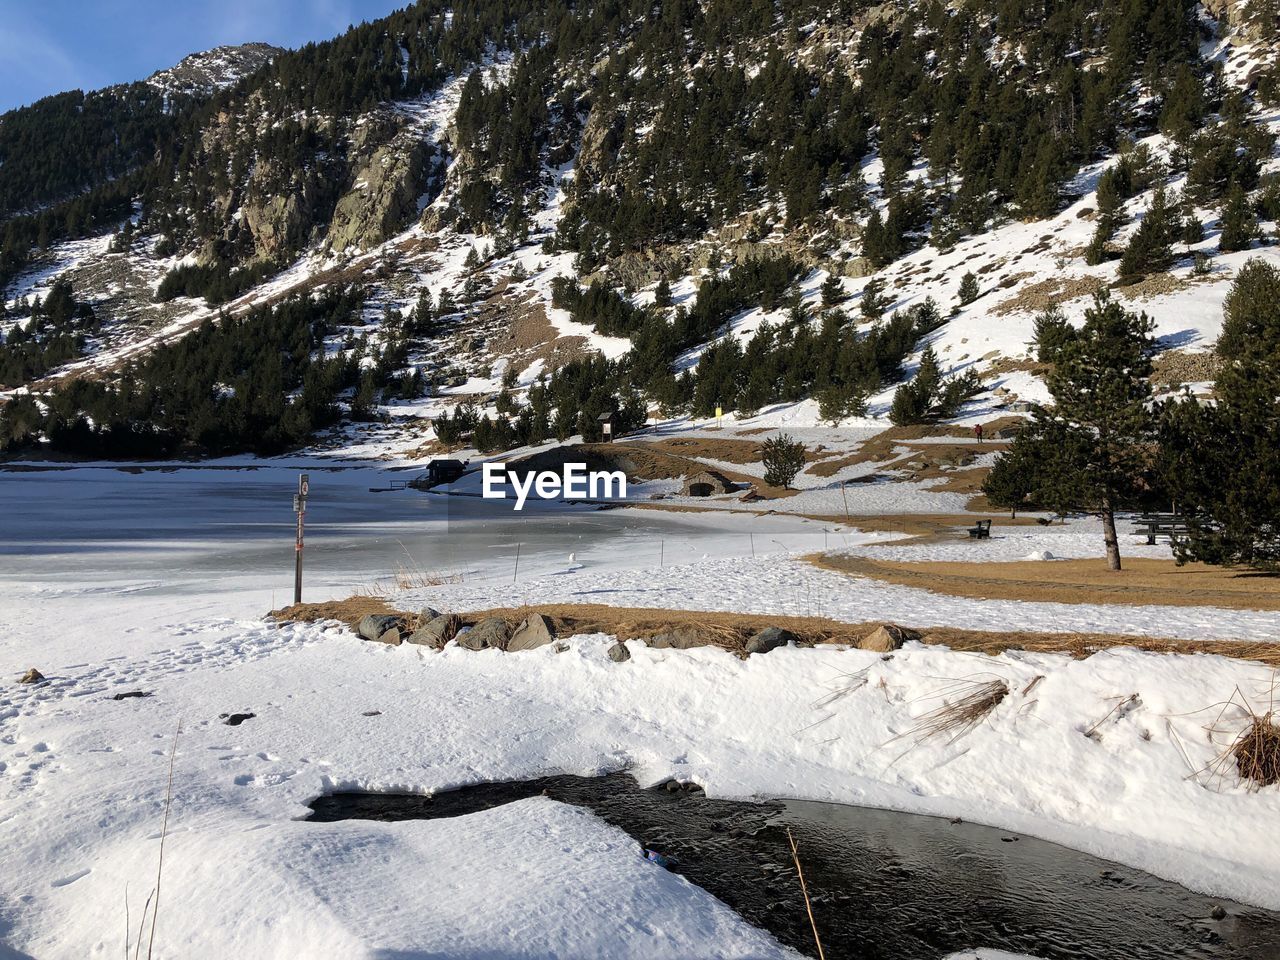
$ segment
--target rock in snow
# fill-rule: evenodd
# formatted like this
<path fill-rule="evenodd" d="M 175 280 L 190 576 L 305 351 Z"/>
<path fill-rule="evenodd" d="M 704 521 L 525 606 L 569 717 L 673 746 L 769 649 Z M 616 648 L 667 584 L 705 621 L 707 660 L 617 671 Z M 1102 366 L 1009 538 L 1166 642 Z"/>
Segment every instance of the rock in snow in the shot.
<path fill-rule="evenodd" d="M 650 638 L 646 641 L 649 647 L 658 648 L 687 649 L 707 645 L 708 641 L 699 631 L 692 627 L 680 626 L 673 630 L 662 633 Z"/>
<path fill-rule="evenodd" d="M 461 628 L 461 620 L 454 614 L 437 614 L 428 607 L 424 614 L 429 611 L 435 615 L 417 630 L 405 638 L 407 643 L 442 649 L 449 641 L 453 639 Z"/>
<path fill-rule="evenodd" d="M 362 638 L 372 641 L 391 642 L 397 645 L 400 641 L 399 631 L 400 617 L 393 615 L 369 614 L 360 620 L 356 631 Z M 394 640 L 383 639 L 393 630 L 396 634 Z"/>
<path fill-rule="evenodd" d="M 797 641 L 797 637 L 789 631 L 778 627 L 769 627 L 748 639 L 745 646 L 748 654 L 767 653 L 777 648 Z"/>
<path fill-rule="evenodd" d="M 552 643 L 556 636 L 554 624 L 548 617 L 540 614 L 532 614 L 519 624 L 511 636 L 505 649 L 510 652 L 534 649 Z"/>
<path fill-rule="evenodd" d="M 859 642 L 860 649 L 878 652 L 889 652 L 901 648 L 906 642 L 920 639 L 920 634 L 916 631 L 893 624 L 884 624 Z"/>
<path fill-rule="evenodd" d="M 477 651 L 489 648 L 505 650 L 511 636 L 511 628 L 504 619 L 496 617 L 492 617 L 481 621 L 468 631 L 458 637 L 458 645 L 469 650 Z"/>

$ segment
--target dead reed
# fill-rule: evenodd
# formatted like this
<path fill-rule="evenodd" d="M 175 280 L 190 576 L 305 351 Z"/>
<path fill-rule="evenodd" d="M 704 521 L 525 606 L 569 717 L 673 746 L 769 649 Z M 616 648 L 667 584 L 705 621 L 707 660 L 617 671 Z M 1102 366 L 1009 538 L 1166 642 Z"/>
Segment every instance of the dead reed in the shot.
<path fill-rule="evenodd" d="M 951 744 L 971 731 L 991 714 L 1008 695 L 1010 691 L 1005 680 L 997 678 L 988 680 L 968 679 L 957 680 L 936 695 L 949 701 L 916 719 L 915 724 L 900 737 L 909 737 L 918 743 L 944 735 Z"/>

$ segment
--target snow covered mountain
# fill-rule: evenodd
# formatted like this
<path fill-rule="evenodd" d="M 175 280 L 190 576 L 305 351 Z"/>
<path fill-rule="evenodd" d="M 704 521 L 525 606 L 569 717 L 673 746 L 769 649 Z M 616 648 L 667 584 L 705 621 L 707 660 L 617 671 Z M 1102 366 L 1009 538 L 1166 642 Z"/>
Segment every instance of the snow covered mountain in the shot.
<path fill-rule="evenodd" d="M 80 195 L 81 217 L 10 217 L 0 275 L 7 285 L 0 385 L 39 402 L 8 410 L 0 442 L 95 454 L 154 454 L 282 449 L 302 443 L 399 453 L 468 443 L 489 451 L 583 433 L 609 408 L 631 426 L 651 415 L 710 417 L 717 408 L 740 422 L 885 426 L 895 391 L 930 348 L 944 376 L 969 378 L 933 420 L 969 422 L 1012 413 L 1045 396 L 1034 340 L 1036 316 L 1055 306 L 1075 321 L 1100 290 L 1154 317 L 1159 386 L 1212 390 L 1223 299 L 1234 275 L 1250 257 L 1274 259 L 1280 180 L 1276 3 L 1073 0 L 1051 14 L 993 3 L 847 3 L 665 5 L 658 19 L 640 9 L 460 10 L 426 1 L 323 45 L 277 56 L 260 44 L 200 54 L 148 81 L 197 95 L 157 140 L 152 160 Z M 299 340 L 293 360 L 269 371 L 242 357 L 265 325 Z M 353 291 L 288 328 L 273 314 L 299 294 Z M 32 306 L 58 285 L 72 307 L 56 322 Z M 177 390 L 174 370 L 191 366 L 208 371 L 196 390 Z M 212 423 L 276 423 L 289 422 L 259 446 L 260 426 L 221 430 Z M 256 318 L 214 336 L 205 324 L 220 316 Z M 209 92 L 271 60 L 247 85 Z M 462 410 L 461 428 L 437 421 Z"/>
<path fill-rule="evenodd" d="M 237 45 L 225 45 L 189 55 L 173 67 L 158 71 L 146 79 L 148 84 L 168 92 L 178 92 L 206 97 L 219 90 L 230 86 L 269 63 L 284 50 L 269 44 L 256 42 Z"/>

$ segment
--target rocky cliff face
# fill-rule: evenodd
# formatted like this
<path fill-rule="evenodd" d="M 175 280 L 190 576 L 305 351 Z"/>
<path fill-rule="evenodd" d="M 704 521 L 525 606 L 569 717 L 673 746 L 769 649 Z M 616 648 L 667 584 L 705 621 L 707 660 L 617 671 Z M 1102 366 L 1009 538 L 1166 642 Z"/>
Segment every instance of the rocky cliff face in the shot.
<path fill-rule="evenodd" d="M 328 232 L 328 246 L 335 251 L 363 251 L 384 241 L 410 223 L 426 200 L 427 176 L 434 151 L 431 145 L 408 133 L 376 149 L 365 163 L 358 168 L 352 189 L 338 201 Z"/>

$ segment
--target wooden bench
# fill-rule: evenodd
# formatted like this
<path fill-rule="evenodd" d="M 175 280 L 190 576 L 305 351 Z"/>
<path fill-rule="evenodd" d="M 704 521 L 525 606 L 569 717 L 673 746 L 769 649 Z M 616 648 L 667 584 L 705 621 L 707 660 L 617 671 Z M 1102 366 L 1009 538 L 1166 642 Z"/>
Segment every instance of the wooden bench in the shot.
<path fill-rule="evenodd" d="M 976 526 L 968 529 L 968 536 L 972 539 L 986 539 L 990 538 L 990 530 L 992 521 L 989 519 L 977 521 Z"/>
<path fill-rule="evenodd" d="M 1144 514 L 1134 520 L 1135 526 L 1132 532 L 1136 534 L 1145 534 L 1149 545 L 1155 545 L 1159 537 L 1166 537 L 1171 540 L 1176 536 L 1188 533 L 1188 527 L 1184 516 L 1168 513 L 1154 513 Z"/>

